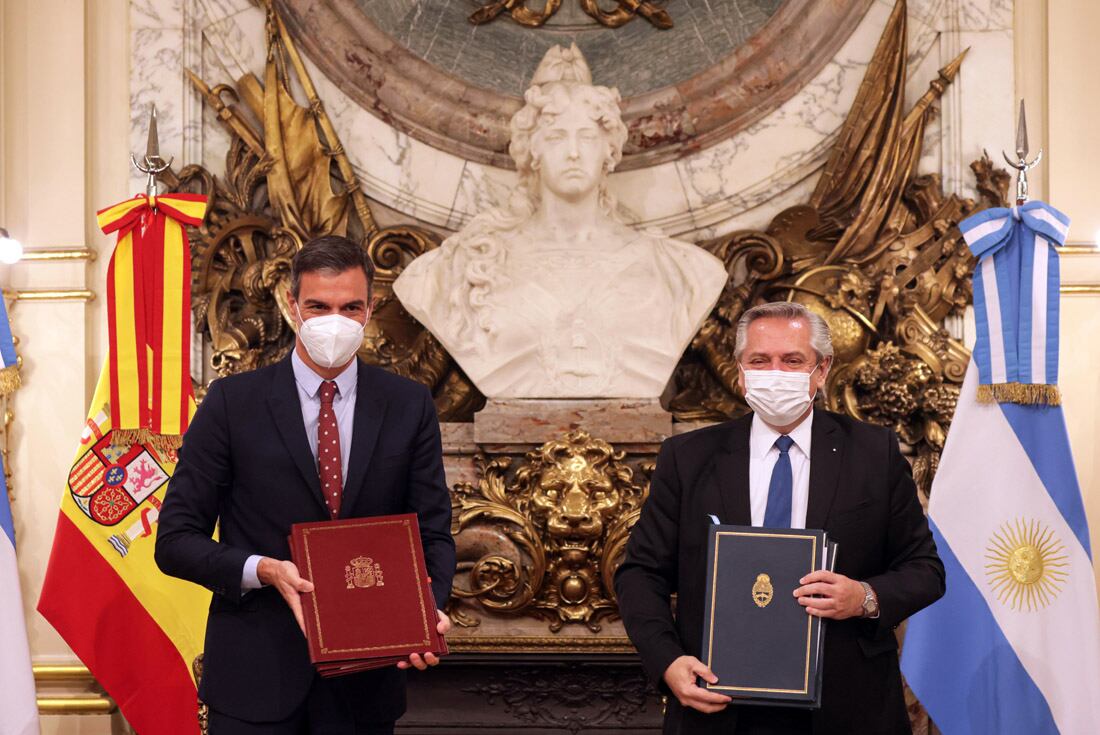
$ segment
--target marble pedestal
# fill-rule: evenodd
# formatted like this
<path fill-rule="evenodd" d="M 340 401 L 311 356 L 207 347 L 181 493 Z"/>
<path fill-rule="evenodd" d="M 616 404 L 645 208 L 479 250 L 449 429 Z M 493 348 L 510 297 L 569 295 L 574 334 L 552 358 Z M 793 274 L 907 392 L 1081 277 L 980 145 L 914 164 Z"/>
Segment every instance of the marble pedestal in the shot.
<path fill-rule="evenodd" d="M 597 399 L 591 400 L 506 399 L 488 401 L 485 407 L 476 414 L 472 423 L 445 423 L 441 425 L 445 468 L 449 488 L 460 482 L 476 483 L 478 479 L 474 460 L 475 454 L 520 456 L 548 441 L 560 438 L 570 431 L 582 429 L 632 456 L 654 458 L 661 443 L 667 437 L 695 427 L 687 424 L 673 424 L 671 414 L 664 410 L 656 399 Z"/>
<path fill-rule="evenodd" d="M 474 442 L 485 445 L 539 444 L 557 438 L 570 431 L 582 429 L 612 444 L 649 445 L 658 444 L 672 434 L 672 416 L 662 408 L 657 399 L 605 399 L 583 400 L 521 399 L 490 400 L 474 417 Z"/>
<path fill-rule="evenodd" d="M 660 732 L 662 704 L 658 693 L 646 680 L 619 618 L 603 618 L 598 633 L 581 623 L 566 623 L 555 633 L 547 620 L 528 613 L 496 614 L 466 600 L 459 608 L 479 619 L 476 627 L 457 627 L 447 636 L 452 653 L 431 675 L 409 677 L 410 712 L 399 725 L 398 732 L 414 734 L 439 732 L 440 723 L 456 711 L 479 713 L 461 726 L 452 722 L 446 732 L 497 735 L 521 731 L 549 735 L 585 732 L 615 734 Z M 545 443 L 560 440 L 577 429 L 612 445 L 633 472 L 633 483 L 644 487 L 662 440 L 691 426 L 675 424 L 657 400 L 603 399 L 599 400 L 490 400 L 471 423 L 442 425 L 445 466 L 449 487 L 462 483 L 478 486 L 481 461 L 511 459 L 512 473 Z M 456 587 L 469 588 L 470 553 L 471 542 L 459 534 L 460 561 Z M 597 695 L 578 697 L 578 686 Z M 484 543 L 484 536 L 474 536 L 472 546 Z M 532 709 L 532 701 L 550 705 Z"/>

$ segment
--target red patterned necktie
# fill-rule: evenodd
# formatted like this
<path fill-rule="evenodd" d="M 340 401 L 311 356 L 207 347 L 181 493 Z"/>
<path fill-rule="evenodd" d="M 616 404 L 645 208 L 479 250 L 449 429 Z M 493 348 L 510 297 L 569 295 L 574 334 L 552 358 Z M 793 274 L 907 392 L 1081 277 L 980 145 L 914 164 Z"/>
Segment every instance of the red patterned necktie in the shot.
<path fill-rule="evenodd" d="M 341 501 L 342 483 L 341 452 L 339 434 L 333 403 L 337 388 L 333 381 L 324 381 L 320 387 L 321 406 L 319 416 L 317 442 L 320 483 L 325 501 L 334 519 L 338 516 Z"/>

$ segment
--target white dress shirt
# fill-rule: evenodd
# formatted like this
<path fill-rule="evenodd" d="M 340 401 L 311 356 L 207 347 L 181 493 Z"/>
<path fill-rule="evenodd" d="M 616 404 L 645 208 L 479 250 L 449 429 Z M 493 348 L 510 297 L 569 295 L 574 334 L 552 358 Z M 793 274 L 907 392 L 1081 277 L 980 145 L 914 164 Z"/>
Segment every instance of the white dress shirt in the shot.
<path fill-rule="evenodd" d="M 762 526 L 764 521 L 773 469 L 781 454 L 774 442 L 782 435 L 764 422 L 758 415 L 754 415 L 750 432 L 750 463 L 749 467 L 751 519 L 753 526 Z M 812 412 L 788 434 L 794 443 L 788 451 L 792 473 L 792 491 L 790 528 L 805 529 L 809 490 L 811 433 L 813 416 Z"/>

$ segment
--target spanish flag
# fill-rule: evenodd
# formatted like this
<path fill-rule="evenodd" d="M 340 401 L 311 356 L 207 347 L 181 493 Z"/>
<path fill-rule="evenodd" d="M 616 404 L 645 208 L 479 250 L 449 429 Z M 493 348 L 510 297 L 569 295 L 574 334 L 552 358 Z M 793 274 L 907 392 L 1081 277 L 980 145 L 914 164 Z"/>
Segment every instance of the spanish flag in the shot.
<path fill-rule="evenodd" d="M 103 230 L 120 234 L 109 268 L 108 299 L 110 350 L 84 425 L 61 504 L 51 555 L 38 610 L 53 625 L 117 704 L 137 733 L 196 735 L 199 731 L 193 662 L 202 649 L 210 593 L 202 588 L 161 574 L 154 560 L 155 532 L 161 504 L 176 463 L 178 443 L 195 410 L 190 382 L 189 247 L 183 225 L 200 223 L 205 212 L 205 198 L 175 194 L 155 198 L 140 196 L 99 213 Z"/>

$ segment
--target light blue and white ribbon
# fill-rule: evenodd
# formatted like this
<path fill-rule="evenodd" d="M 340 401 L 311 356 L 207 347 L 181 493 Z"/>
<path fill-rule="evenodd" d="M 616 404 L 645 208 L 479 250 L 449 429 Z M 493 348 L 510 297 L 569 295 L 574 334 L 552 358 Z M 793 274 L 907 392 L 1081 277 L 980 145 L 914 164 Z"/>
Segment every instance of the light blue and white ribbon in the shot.
<path fill-rule="evenodd" d="M 1070 219 L 1045 203 L 1035 200 L 1019 207 L 989 209 L 967 219 L 959 227 L 972 252 L 979 260 L 973 279 L 974 302 L 977 336 L 973 353 L 982 386 L 1028 385 L 1056 386 L 1058 373 L 1059 263 L 1055 247 L 1065 242 Z M 1014 394 L 1022 399 L 1016 402 L 1058 402 L 1054 400 L 1030 400 L 1026 396 L 1043 396 L 1043 391 L 1021 391 L 993 393 L 1000 400 Z M 1046 395 L 1057 396 L 1053 387 Z"/>

